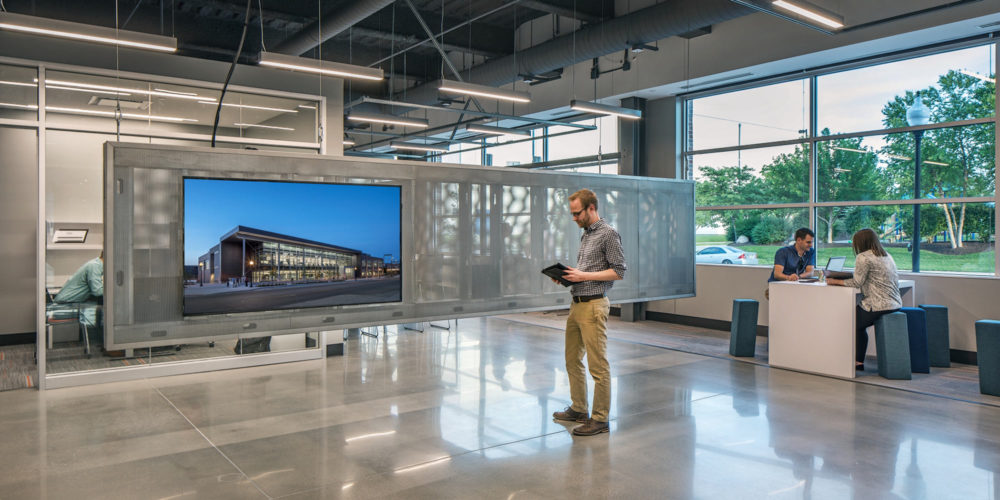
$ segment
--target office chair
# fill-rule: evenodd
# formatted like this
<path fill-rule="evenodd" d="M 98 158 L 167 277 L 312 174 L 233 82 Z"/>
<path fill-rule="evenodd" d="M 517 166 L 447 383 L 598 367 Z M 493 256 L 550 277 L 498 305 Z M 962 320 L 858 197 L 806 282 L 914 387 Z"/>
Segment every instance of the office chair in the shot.
<path fill-rule="evenodd" d="M 84 340 L 84 354 L 89 359 L 92 355 L 89 337 L 89 331 L 86 322 L 81 320 L 82 309 L 80 304 L 59 304 L 54 301 L 54 294 L 46 287 L 46 324 L 48 348 L 51 349 L 54 342 L 52 328 L 57 325 L 75 322 L 78 324 Z"/>

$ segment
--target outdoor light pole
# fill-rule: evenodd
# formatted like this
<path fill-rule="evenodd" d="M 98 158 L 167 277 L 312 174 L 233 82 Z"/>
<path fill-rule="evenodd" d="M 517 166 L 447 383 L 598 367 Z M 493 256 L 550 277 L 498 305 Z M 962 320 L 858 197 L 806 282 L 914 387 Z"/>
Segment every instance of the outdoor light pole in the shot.
<path fill-rule="evenodd" d="M 918 130 L 913 132 L 915 143 L 915 152 L 914 161 L 915 165 L 914 182 L 914 200 L 920 199 L 921 194 L 921 169 L 920 165 L 921 159 L 921 143 L 924 130 Z M 920 232 L 920 205 L 915 204 L 913 208 L 914 210 L 914 227 L 912 265 L 913 272 L 919 272 L 920 258 L 919 248 L 921 235 Z"/>
<path fill-rule="evenodd" d="M 929 109 L 923 103 L 918 92 L 913 103 L 907 110 L 906 116 L 908 123 L 911 127 L 925 125 L 929 122 Z M 921 143 L 924 130 L 913 130 L 915 143 L 914 166 L 914 201 L 919 200 L 921 196 Z M 913 204 L 914 215 L 913 220 L 914 227 L 911 246 L 912 250 L 912 272 L 919 272 L 920 258 L 920 204 Z"/>
<path fill-rule="evenodd" d="M 204 266 L 204 262 L 199 262 L 199 286 L 203 286 L 203 278 Z"/>

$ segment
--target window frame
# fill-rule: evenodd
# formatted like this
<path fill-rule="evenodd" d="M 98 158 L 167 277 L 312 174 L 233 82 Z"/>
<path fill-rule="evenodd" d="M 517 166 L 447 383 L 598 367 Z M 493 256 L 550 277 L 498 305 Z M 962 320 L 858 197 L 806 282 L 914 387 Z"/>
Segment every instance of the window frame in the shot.
<path fill-rule="evenodd" d="M 994 82 L 994 111 L 991 117 L 935 123 L 925 125 L 867 130 L 829 135 L 817 135 L 818 99 L 817 79 L 822 76 L 970 48 L 992 46 L 994 75 L 1000 63 L 1000 42 L 983 37 L 953 43 L 912 49 L 905 52 L 872 57 L 768 78 L 681 95 L 682 130 L 680 143 L 682 175 L 685 179 L 694 180 L 692 159 L 697 155 L 738 151 L 780 146 L 807 146 L 809 162 L 808 200 L 804 202 L 764 204 L 712 205 L 696 205 L 696 211 L 747 210 L 762 209 L 807 209 L 810 227 L 817 228 L 817 210 L 824 207 L 877 206 L 904 206 L 933 205 L 945 203 L 994 203 L 994 269 L 992 275 L 952 272 L 928 271 L 907 271 L 913 273 L 952 274 L 967 277 L 1000 277 L 1000 252 L 995 251 L 1000 229 L 1000 189 L 995 184 L 993 196 L 977 196 L 884 200 L 832 201 L 819 202 L 817 144 L 836 140 L 954 128 L 991 123 L 994 127 L 994 185 L 1000 160 L 1000 149 L 995 148 L 1000 136 L 1000 90 Z M 690 127 L 691 103 L 697 99 L 804 79 L 809 82 L 809 127 L 807 136 L 803 138 L 737 145 L 697 150 L 690 147 L 693 142 Z"/>

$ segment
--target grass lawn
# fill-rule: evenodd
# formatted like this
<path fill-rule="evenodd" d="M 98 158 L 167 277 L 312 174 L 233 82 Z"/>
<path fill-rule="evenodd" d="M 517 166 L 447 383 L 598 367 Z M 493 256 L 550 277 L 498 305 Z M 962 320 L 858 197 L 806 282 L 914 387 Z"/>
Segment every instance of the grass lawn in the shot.
<path fill-rule="evenodd" d="M 992 274 L 994 270 L 994 251 L 990 251 L 961 255 L 945 255 L 929 251 L 921 250 L 921 271 L 963 272 Z M 817 255 L 817 264 L 824 267 L 829 257 L 840 256 L 846 257 L 846 267 L 853 267 L 855 257 L 853 251 L 850 247 L 819 247 Z M 772 266 L 774 255 L 780 245 L 731 245 L 749 252 L 757 253 L 759 265 Z M 890 247 L 886 249 L 894 259 L 899 270 L 912 270 L 912 260 L 911 253 L 906 248 Z"/>
<path fill-rule="evenodd" d="M 718 243 L 729 244 L 725 234 L 696 234 L 696 243 L 700 244 L 705 243 Z"/>

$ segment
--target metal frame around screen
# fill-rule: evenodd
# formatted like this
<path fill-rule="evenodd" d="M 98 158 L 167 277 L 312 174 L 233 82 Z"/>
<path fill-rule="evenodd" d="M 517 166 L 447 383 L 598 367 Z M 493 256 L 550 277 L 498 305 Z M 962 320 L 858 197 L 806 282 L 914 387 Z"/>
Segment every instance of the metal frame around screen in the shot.
<path fill-rule="evenodd" d="M 547 280 L 539 271 L 557 260 L 574 265 L 581 232 L 570 216 L 565 197 L 580 188 L 590 188 L 598 194 L 600 214 L 621 234 L 629 269 L 624 280 L 616 282 L 609 295 L 614 304 L 694 296 L 694 185 L 692 181 L 368 159 L 271 152 L 109 143 L 106 147 L 105 196 L 105 343 L 109 349 L 150 346 L 289 333 L 560 308 L 569 304 L 568 290 Z M 184 177 L 400 186 L 402 207 L 402 302 L 184 317 L 182 309 L 183 277 L 183 181 Z"/>

